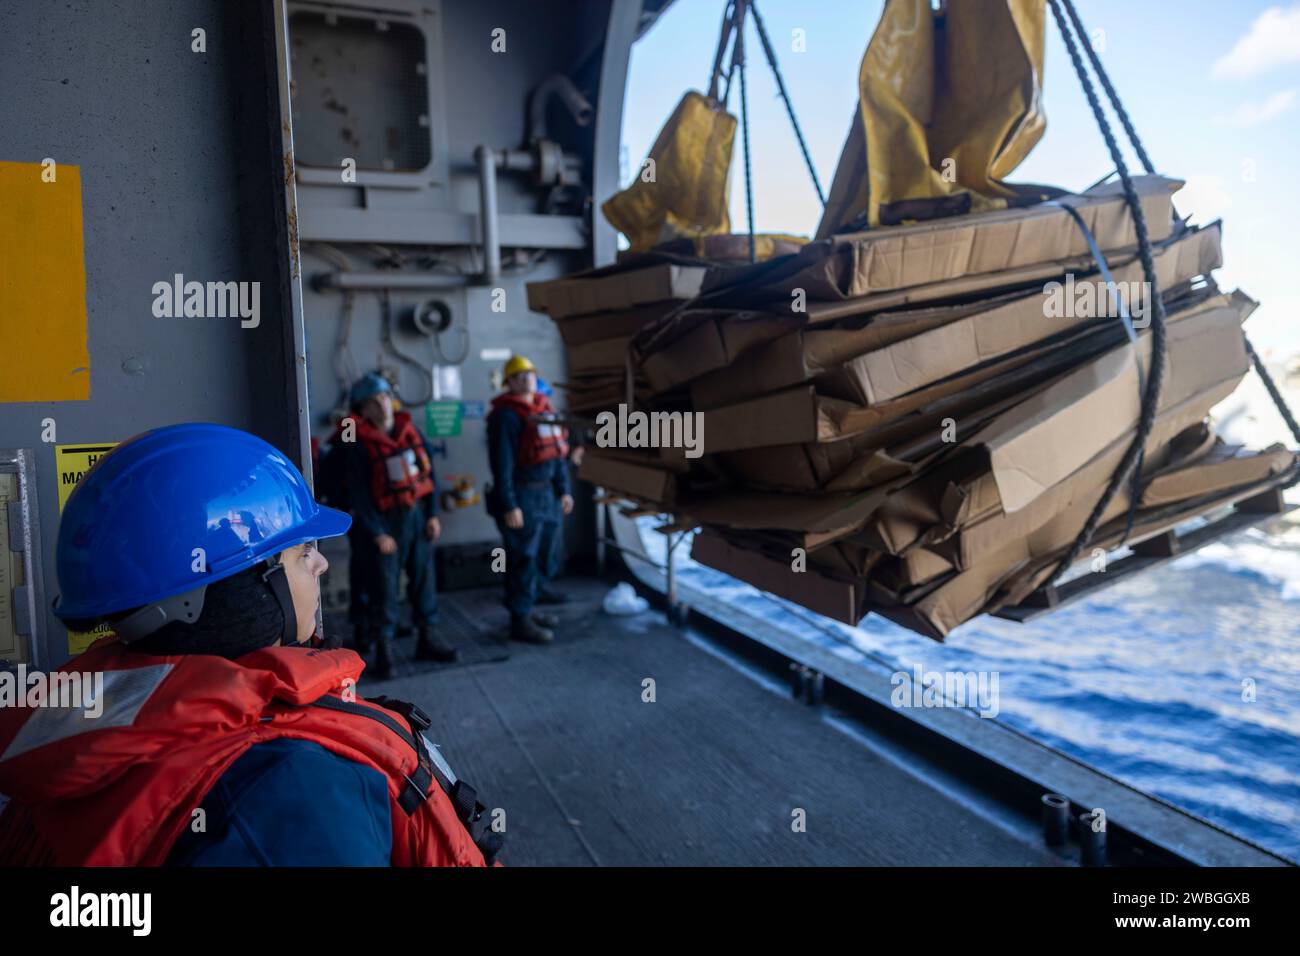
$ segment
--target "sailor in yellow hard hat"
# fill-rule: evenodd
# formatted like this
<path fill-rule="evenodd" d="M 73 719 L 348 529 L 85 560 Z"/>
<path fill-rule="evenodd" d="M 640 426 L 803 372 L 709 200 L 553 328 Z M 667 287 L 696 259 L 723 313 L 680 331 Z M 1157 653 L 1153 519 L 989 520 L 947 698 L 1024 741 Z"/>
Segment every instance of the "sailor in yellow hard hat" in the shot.
<path fill-rule="evenodd" d="M 563 515 L 571 513 L 573 506 L 566 461 L 568 454 L 568 430 L 555 422 L 556 413 L 547 396 L 538 390 L 537 369 L 527 357 L 513 354 L 503 368 L 506 391 L 494 399 L 487 420 L 490 464 L 494 481 L 485 498 L 489 512 L 495 518 L 506 550 L 505 602 L 511 616 L 511 638 L 534 643 L 550 643 L 557 620 L 553 616 L 533 611 L 540 575 L 551 554 Z"/>
<path fill-rule="evenodd" d="M 520 372 L 527 371 L 531 371 L 535 374 L 537 370 L 533 363 L 527 357 L 515 354 L 510 357 L 503 369 L 503 377 L 508 388 L 510 379 Z"/>

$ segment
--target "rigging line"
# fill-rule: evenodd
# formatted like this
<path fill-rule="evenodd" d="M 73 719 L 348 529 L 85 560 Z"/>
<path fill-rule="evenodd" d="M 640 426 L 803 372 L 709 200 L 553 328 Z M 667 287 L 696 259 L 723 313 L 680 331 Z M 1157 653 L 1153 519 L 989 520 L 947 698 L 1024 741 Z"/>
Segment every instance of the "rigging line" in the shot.
<path fill-rule="evenodd" d="M 746 74 L 743 28 L 746 9 L 746 0 L 737 0 L 737 26 L 733 52 L 733 66 L 739 70 L 742 123 L 742 138 L 745 175 L 745 187 L 748 231 L 748 253 L 750 263 L 756 262 L 756 243 L 753 204 L 752 171 L 751 162 Z"/>
<path fill-rule="evenodd" d="M 1072 546 L 1044 583 L 1049 585 L 1059 578 L 1075 561 L 1094 536 L 1106 511 L 1123 483 L 1130 477 L 1151 432 L 1163 389 L 1166 360 L 1165 308 L 1156 277 L 1151 243 L 1144 214 L 1126 164 L 1080 56 L 1078 48 L 1061 8 L 1061 0 L 1048 0 L 1077 76 L 1083 89 L 1121 180 L 1125 197 L 1133 220 L 1144 277 L 1151 291 L 1152 320 L 1151 325 L 1152 345 L 1147 385 L 1135 436 Z"/>
<path fill-rule="evenodd" d="M 1090 44 L 1083 44 L 1094 69 L 1110 101 L 1112 107 L 1124 128 L 1147 174 L 1154 174 L 1154 167 L 1100 59 Z M 1262 360 L 1246 337 L 1246 348 L 1256 371 L 1296 442 L 1300 446 L 1300 429 L 1285 399 L 1277 387 Z M 1071 0 L 1062 0 L 1065 9 L 1081 39 L 1087 33 Z"/>
<path fill-rule="evenodd" d="M 779 95 L 784 102 L 789 117 L 801 152 L 820 202 L 825 207 L 826 201 L 822 188 L 798 121 L 772 46 L 754 0 L 750 0 L 749 5 L 764 53 L 774 75 Z"/>
<path fill-rule="evenodd" d="M 1096 51 L 1090 42 L 1084 42 L 1087 33 L 1075 8 L 1072 0 L 1063 0 L 1063 5 L 1078 35 L 1080 44 L 1085 51 L 1101 85 L 1106 93 L 1117 116 L 1138 156 L 1146 174 L 1154 174 L 1154 167 L 1127 113 L 1122 104 Z"/>

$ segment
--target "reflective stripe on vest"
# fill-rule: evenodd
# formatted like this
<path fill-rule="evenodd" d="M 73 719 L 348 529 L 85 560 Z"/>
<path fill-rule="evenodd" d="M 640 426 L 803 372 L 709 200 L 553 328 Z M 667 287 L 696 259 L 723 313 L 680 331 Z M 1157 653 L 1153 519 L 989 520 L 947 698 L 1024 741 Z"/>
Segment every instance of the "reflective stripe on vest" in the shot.
<path fill-rule="evenodd" d="M 493 410 L 508 409 L 522 419 L 523 427 L 515 448 L 516 468 L 529 468 L 546 461 L 564 459 L 568 456 L 567 428 L 551 420 L 557 413 L 545 395 L 534 393 L 531 402 L 511 393 L 504 393 L 493 400 Z"/>
<path fill-rule="evenodd" d="M 103 684 L 99 701 L 84 695 L 82 703 L 74 707 L 33 707 L 31 715 L 0 755 L 0 763 L 27 752 L 84 732 L 131 725 L 143 705 L 171 671 L 171 663 L 122 671 L 112 671 L 102 674 Z"/>
<path fill-rule="evenodd" d="M 354 416 L 357 425 L 356 435 L 366 452 L 370 467 L 370 494 L 378 511 L 386 511 L 394 507 L 408 507 L 435 491 L 432 468 L 422 440 L 408 412 L 395 412 L 392 433 L 388 435 L 360 416 Z"/>

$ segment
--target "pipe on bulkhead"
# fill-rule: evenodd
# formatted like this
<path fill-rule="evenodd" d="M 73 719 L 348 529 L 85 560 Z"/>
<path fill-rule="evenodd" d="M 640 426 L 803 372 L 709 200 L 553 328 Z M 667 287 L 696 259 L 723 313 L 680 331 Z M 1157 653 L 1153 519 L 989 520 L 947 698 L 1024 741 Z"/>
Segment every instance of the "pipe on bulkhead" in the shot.
<path fill-rule="evenodd" d="M 395 270 L 355 271 L 339 271 L 318 274 L 314 280 L 315 287 L 322 290 L 331 289 L 347 291 L 420 291 L 453 289 L 467 286 L 470 280 L 469 276 L 427 272 L 403 272 Z"/>
<path fill-rule="evenodd" d="M 474 153 L 478 172 L 479 184 L 481 240 L 483 245 L 484 261 L 483 283 L 493 285 L 499 280 L 501 271 L 501 255 L 499 231 L 496 173 L 497 153 L 486 145 L 478 145 Z"/>
<path fill-rule="evenodd" d="M 539 84 L 533 91 L 530 101 L 530 113 L 529 134 L 532 141 L 549 138 L 546 120 L 546 112 L 547 106 L 552 97 L 558 97 L 577 125 L 583 127 L 590 125 L 594 117 L 594 109 L 592 105 L 577 88 L 569 77 L 563 74 L 553 74 Z"/>

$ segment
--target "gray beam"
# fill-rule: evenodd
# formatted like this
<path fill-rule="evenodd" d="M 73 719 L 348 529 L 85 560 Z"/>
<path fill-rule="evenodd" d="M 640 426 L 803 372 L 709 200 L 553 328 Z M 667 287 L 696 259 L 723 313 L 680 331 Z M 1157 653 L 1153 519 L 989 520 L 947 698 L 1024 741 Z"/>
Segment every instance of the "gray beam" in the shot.
<path fill-rule="evenodd" d="M 481 241 L 479 217 L 474 214 L 443 211 L 407 212 L 396 210 L 372 211 L 348 208 L 330 208 L 305 206 L 300 214 L 300 234 L 302 241 L 403 243 L 477 247 Z M 501 246 L 508 248 L 586 249 L 588 242 L 582 217 L 517 214 L 501 214 L 499 218 Z"/>
<path fill-rule="evenodd" d="M 600 266 L 612 263 L 617 256 L 617 232 L 606 220 L 599 206 L 618 191 L 619 158 L 622 120 L 631 48 L 638 34 L 642 12 L 642 0 L 612 0 L 601 65 L 594 138 L 592 231 L 593 265 Z"/>

